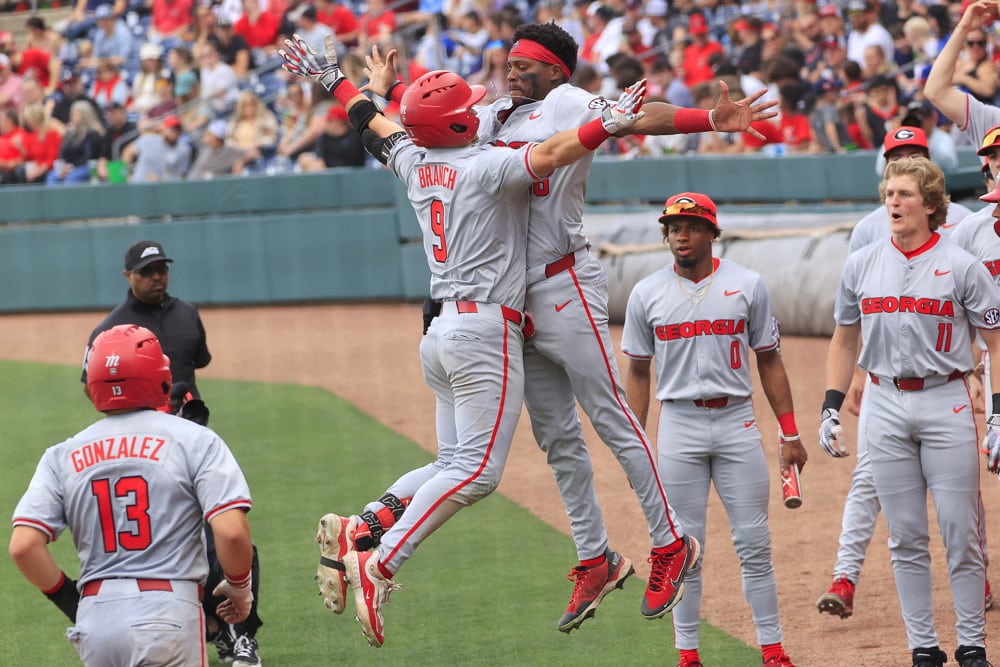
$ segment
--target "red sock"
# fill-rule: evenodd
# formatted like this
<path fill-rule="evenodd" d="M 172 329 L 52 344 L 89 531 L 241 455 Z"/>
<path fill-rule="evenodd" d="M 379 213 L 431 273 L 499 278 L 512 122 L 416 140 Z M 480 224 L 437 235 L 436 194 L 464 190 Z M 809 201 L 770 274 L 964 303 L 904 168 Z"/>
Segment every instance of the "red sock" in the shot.
<path fill-rule="evenodd" d="M 784 655 L 783 647 L 781 642 L 771 644 L 761 646 L 763 662 L 767 662 L 770 658 L 779 658 Z"/>
<path fill-rule="evenodd" d="M 598 557 L 592 559 L 584 560 L 580 560 L 580 568 L 588 568 L 596 566 L 603 564 L 606 560 L 605 554 L 603 554 Z"/>

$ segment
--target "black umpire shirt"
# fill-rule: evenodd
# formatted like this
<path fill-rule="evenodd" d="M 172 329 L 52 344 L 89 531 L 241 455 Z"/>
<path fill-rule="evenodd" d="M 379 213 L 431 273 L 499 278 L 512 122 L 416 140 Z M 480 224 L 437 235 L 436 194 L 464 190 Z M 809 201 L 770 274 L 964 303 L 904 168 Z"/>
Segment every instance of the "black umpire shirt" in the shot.
<path fill-rule="evenodd" d="M 85 384 L 87 359 L 94 340 L 100 333 L 120 324 L 136 324 L 152 331 L 160 341 L 163 352 L 169 357 L 173 384 L 183 382 L 188 384 L 191 392 L 195 398 L 201 398 L 195 383 L 195 369 L 204 368 L 212 360 L 207 346 L 205 330 L 196 309 L 192 304 L 167 294 L 163 302 L 155 305 L 146 304 L 138 300 L 129 288 L 126 300 L 115 308 L 93 331 L 88 342 L 81 381 Z"/>

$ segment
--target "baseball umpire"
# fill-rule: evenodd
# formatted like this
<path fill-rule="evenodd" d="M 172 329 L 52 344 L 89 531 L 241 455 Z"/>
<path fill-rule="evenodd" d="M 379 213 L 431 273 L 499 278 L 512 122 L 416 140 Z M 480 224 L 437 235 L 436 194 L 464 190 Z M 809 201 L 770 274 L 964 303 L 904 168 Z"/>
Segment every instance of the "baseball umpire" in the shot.
<path fill-rule="evenodd" d="M 93 340 L 88 371 L 88 394 L 97 410 L 106 416 L 69 439 L 47 449 L 15 510 L 9 552 L 25 578 L 52 600 L 75 625 L 65 633 L 87 667 L 130 667 L 136 665 L 207 665 L 201 602 L 208 566 L 200 525 L 207 519 L 216 537 L 218 558 L 225 576 L 212 593 L 223 601 L 212 611 L 227 623 L 239 623 L 249 616 L 253 595 L 251 591 L 252 540 L 247 515 L 252 503 L 247 481 L 225 442 L 210 429 L 159 411 L 168 403 L 171 380 L 169 362 L 152 332 L 136 325 L 117 325 Z M 75 582 L 63 573 L 47 547 L 68 527 L 80 558 L 80 579 Z"/>

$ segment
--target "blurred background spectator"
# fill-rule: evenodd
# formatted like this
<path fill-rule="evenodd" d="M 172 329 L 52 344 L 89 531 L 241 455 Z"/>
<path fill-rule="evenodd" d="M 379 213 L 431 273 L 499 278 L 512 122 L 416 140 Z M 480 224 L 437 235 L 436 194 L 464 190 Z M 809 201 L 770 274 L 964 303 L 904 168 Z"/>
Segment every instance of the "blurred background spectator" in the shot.
<path fill-rule="evenodd" d="M 112 59 L 102 59 L 97 62 L 96 74 L 89 91 L 89 95 L 102 110 L 113 102 L 125 106 L 130 102 L 130 90 L 118 67 Z"/>
<path fill-rule="evenodd" d="M 229 145 L 247 151 L 256 151 L 258 155 L 269 157 L 273 155 L 278 141 L 278 124 L 276 116 L 260 99 L 253 91 L 245 90 L 238 97 L 234 114 L 229 123 L 226 139 Z"/>
<path fill-rule="evenodd" d="M 121 153 L 125 147 L 137 138 L 138 134 L 136 124 L 129 120 L 125 106 L 114 101 L 105 108 L 106 131 L 101 142 L 100 158 L 98 158 L 97 175 L 103 181 L 109 180 L 109 163 L 120 160 Z"/>
<path fill-rule="evenodd" d="M 95 108 L 89 100 L 79 99 L 72 103 L 65 132 L 62 139 L 58 158 L 46 178 L 46 185 L 59 185 L 88 182 L 91 177 L 91 166 L 96 171 L 96 165 L 100 155 L 101 143 L 105 128 Z"/>
<path fill-rule="evenodd" d="M 226 143 L 227 126 L 224 120 L 215 120 L 208 124 L 203 132 L 196 159 L 187 176 L 188 180 L 205 179 L 223 175 L 238 174 L 242 172 L 247 162 L 259 159 L 261 155 L 255 150 L 247 150 L 230 145 Z"/>
<path fill-rule="evenodd" d="M 23 81 L 21 77 L 12 71 L 10 58 L 6 54 L 0 53 L 0 110 L 11 110 L 18 111 L 23 103 Z"/>
<path fill-rule="evenodd" d="M 298 165 L 302 171 L 316 171 L 336 167 L 363 167 L 367 158 L 359 136 L 349 123 L 347 112 L 338 104 L 333 104 L 327 110 L 325 127 L 311 152 L 305 152 L 299 156 Z"/>
<path fill-rule="evenodd" d="M 24 168 L 23 183 L 34 184 L 44 183 L 47 176 L 59 155 L 62 139 L 62 133 L 57 125 L 57 121 L 53 121 L 44 107 L 40 104 L 30 104 L 24 108 L 22 115 L 24 128 L 26 132 L 24 138 Z"/>
<path fill-rule="evenodd" d="M 182 131 L 180 119 L 175 115 L 169 115 L 163 121 L 158 130 L 145 133 L 122 150 L 122 160 L 129 165 L 133 165 L 131 182 L 175 181 L 184 179 L 190 169 L 193 157 L 193 150 L 187 139 L 182 139 Z"/>
<path fill-rule="evenodd" d="M 148 42 L 141 46 L 139 51 L 140 65 L 132 80 L 131 91 L 131 109 L 141 114 L 145 114 L 160 101 L 156 91 L 157 82 L 163 78 L 162 56 L 163 48 L 160 44 Z"/>

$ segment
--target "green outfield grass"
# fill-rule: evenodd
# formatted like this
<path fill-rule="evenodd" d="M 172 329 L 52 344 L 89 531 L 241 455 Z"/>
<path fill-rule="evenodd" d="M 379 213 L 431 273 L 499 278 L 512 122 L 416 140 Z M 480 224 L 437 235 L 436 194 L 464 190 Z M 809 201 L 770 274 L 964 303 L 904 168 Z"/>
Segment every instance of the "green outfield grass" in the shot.
<path fill-rule="evenodd" d="M 597 616 L 567 637 L 554 628 L 573 587 L 564 577 L 576 559 L 571 541 L 497 494 L 459 513 L 423 545 L 396 578 L 403 586 L 385 610 L 386 645 L 381 649 L 369 649 L 350 610 L 338 617 L 324 609 L 312 579 L 319 552 L 313 540 L 317 519 L 327 511 L 351 512 L 381 493 L 400 473 L 429 461 L 427 452 L 324 390 L 308 387 L 205 380 L 199 383 L 212 413 L 211 424 L 231 447 L 249 479 L 254 499 L 251 523 L 262 563 L 260 614 L 265 624 L 258 635 L 264 665 L 302 666 L 331 664 L 426 665 L 676 665 L 670 617 L 650 622 L 638 614 L 644 582 L 635 577 L 604 601 Z M 0 468 L 0 500 L 9 518 L 44 449 L 83 428 L 99 416 L 82 394 L 77 368 L 0 361 L 4 463 Z M 78 664 L 75 652 L 64 639 L 65 618 L 4 559 L 0 571 L 0 629 L 4 635 L 0 664 L 39 667 Z M 759 666 L 759 652 L 703 623 L 701 656 L 711 667 Z M 68 533 L 51 546 L 59 563 L 74 577 L 79 569 Z M 9 542 L 9 521 L 5 521 L 3 544 Z"/>

